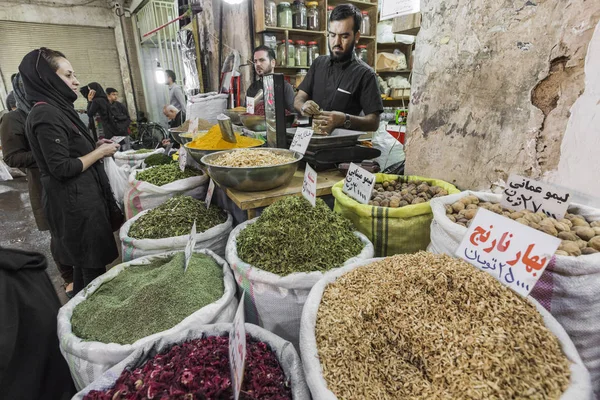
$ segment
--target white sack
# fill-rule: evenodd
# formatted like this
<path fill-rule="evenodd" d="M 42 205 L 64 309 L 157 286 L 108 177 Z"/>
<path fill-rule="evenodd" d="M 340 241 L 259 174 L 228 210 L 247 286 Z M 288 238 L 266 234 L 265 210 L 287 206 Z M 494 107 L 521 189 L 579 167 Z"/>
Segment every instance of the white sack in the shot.
<path fill-rule="evenodd" d="M 124 165 L 127 165 L 133 168 L 137 168 L 141 167 L 144 160 L 151 155 L 158 154 L 164 154 L 165 148 L 158 148 L 151 152 L 143 153 L 139 154 L 135 154 L 136 150 L 129 150 L 121 152 L 116 152 L 114 157 L 116 164 L 120 167 Z"/>
<path fill-rule="evenodd" d="M 104 168 L 107 176 L 108 177 L 113 195 L 117 203 L 122 211 L 124 208 L 124 197 L 126 192 L 129 188 L 128 179 L 130 171 L 130 167 L 128 165 L 124 165 L 121 167 L 117 166 L 115 160 L 111 157 L 106 157 L 103 161 Z"/>
<path fill-rule="evenodd" d="M 187 108 L 186 117 L 188 120 L 196 118 L 202 118 L 213 124 L 218 124 L 217 116 L 227 109 L 228 94 L 215 94 L 204 94 L 204 96 L 195 96 L 189 99 L 187 103 Z"/>

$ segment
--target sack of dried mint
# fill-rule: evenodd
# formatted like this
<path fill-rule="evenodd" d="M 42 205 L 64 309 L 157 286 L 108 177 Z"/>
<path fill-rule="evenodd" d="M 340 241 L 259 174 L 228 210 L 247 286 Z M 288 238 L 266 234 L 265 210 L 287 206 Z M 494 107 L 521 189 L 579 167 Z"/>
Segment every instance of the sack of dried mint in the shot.
<path fill-rule="evenodd" d="M 125 262 L 143 256 L 175 250 L 182 250 L 186 247 L 192 226 L 196 223 L 196 249 L 207 248 L 220 255 L 224 255 L 225 248 L 232 226 L 232 217 L 227 213 L 214 206 L 207 209 L 204 201 L 198 200 L 189 196 L 174 196 L 156 208 L 142 212 L 126 222 L 120 229 L 120 238 L 122 245 L 122 256 Z"/>
<path fill-rule="evenodd" d="M 161 148 L 153 150 L 142 149 L 146 151 L 140 152 L 142 150 L 129 150 L 122 152 L 116 152 L 114 157 L 116 164 L 120 167 L 123 165 L 129 165 L 130 167 L 137 168 L 141 166 L 145 159 L 153 155 L 160 154 L 164 154 L 164 148 Z"/>
<path fill-rule="evenodd" d="M 306 302 L 303 314 L 300 346 L 308 385 L 314 398 L 319 400 L 344 399 L 537 399 L 590 400 L 592 395 L 590 377 L 569 337 L 557 321 L 533 299 L 521 297 L 490 275 L 461 260 L 448 256 L 420 252 L 366 261 L 329 272 L 315 285 Z"/>
<path fill-rule="evenodd" d="M 95 280 L 61 309 L 58 316 L 58 329 L 61 351 L 68 363 L 76 386 L 80 389 L 91 383 L 104 372 L 147 343 L 152 343 L 170 333 L 181 332 L 201 324 L 232 321 L 237 308 L 236 287 L 230 268 L 224 260 L 209 250 L 194 251 L 186 272 L 184 269 L 184 252 L 171 252 L 137 259 L 132 262 L 120 264 Z"/>
<path fill-rule="evenodd" d="M 346 219 L 330 210 L 322 200 L 318 199 L 314 208 L 305 198 L 298 196 L 291 196 L 276 202 L 263 211 L 262 216 L 241 224 L 233 230 L 227 243 L 226 256 L 240 285 L 240 290 L 244 290 L 251 304 L 246 310 L 247 322 L 259 324 L 264 328 L 277 334 L 297 346 L 299 338 L 300 319 L 304 302 L 312 286 L 323 276 L 323 272 L 358 260 L 373 257 L 373 246 L 365 236 L 354 230 L 352 224 Z"/>

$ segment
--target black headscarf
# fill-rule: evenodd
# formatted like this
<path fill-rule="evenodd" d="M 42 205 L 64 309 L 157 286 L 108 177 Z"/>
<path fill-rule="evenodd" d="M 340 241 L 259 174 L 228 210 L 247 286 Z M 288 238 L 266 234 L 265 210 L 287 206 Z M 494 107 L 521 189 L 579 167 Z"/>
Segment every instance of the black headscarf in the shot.
<path fill-rule="evenodd" d="M 95 92 L 94 98 L 102 98 L 107 99 L 107 96 L 104 90 L 100 84 L 96 82 L 92 82 L 87 85 L 89 89 L 93 89 L 96 93 Z"/>
<path fill-rule="evenodd" d="M 77 98 L 77 94 L 60 78 L 40 53 L 40 50 L 33 50 L 25 56 L 19 66 L 19 70 L 25 89 L 27 99 L 32 104 L 39 102 L 45 102 L 61 110 L 68 118 L 79 130 L 83 134 L 89 139 L 93 141 L 89 136 L 87 128 L 74 108 L 73 104 Z"/>
<path fill-rule="evenodd" d="M 31 103 L 27 100 L 23 82 L 21 78 L 20 74 L 16 74 L 12 82 L 13 88 L 13 92 L 15 97 L 16 103 L 16 107 L 24 112 L 28 114 L 31 109 Z"/>

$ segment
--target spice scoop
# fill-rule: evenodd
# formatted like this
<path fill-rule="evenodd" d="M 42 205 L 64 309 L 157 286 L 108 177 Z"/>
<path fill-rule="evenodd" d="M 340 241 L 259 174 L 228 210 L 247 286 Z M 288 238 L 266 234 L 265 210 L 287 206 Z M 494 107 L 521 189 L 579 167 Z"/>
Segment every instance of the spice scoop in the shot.
<path fill-rule="evenodd" d="M 221 133 L 223 139 L 228 142 L 233 143 L 238 143 L 234 133 L 232 123 L 230 118 L 224 114 L 220 114 L 217 118 Z"/>

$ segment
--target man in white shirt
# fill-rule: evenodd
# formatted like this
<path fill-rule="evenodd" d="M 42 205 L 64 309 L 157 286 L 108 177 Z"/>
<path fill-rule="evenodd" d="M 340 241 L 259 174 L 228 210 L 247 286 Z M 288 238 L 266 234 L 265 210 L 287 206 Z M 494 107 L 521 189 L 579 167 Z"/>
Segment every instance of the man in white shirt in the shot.
<path fill-rule="evenodd" d="M 170 70 L 166 70 L 165 72 L 167 76 L 167 82 L 166 82 L 169 87 L 169 104 L 173 106 L 179 110 L 186 110 L 186 103 L 185 96 L 183 90 L 179 85 L 175 83 L 176 79 L 176 75 L 174 71 Z"/>

